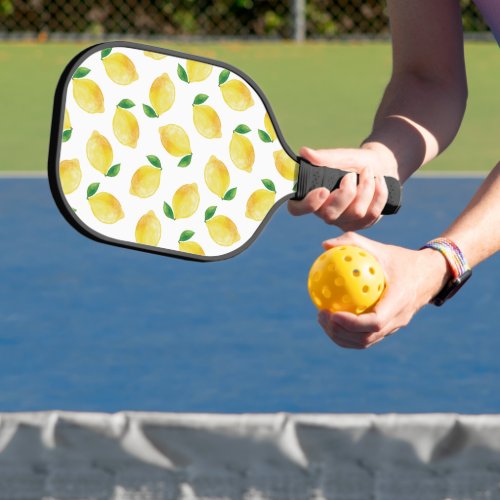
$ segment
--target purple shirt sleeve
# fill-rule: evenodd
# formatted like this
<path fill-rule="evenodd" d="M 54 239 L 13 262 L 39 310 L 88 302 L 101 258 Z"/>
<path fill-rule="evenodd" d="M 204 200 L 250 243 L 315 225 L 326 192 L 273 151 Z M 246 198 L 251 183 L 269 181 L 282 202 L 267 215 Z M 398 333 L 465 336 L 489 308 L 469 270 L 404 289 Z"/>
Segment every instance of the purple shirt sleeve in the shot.
<path fill-rule="evenodd" d="M 489 26 L 498 44 L 500 45 L 500 0 L 474 0 L 478 8 L 481 12 L 486 22 Z"/>

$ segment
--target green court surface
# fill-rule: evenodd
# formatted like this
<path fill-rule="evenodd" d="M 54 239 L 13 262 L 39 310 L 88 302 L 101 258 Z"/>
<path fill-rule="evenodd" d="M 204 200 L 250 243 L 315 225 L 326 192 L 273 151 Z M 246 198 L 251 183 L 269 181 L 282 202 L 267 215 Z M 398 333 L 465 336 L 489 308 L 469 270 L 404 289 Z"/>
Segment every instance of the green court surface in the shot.
<path fill-rule="evenodd" d="M 197 43 L 187 44 L 150 42 L 167 47 L 222 60 L 237 66 L 253 78 L 262 88 L 272 104 L 285 138 L 296 152 L 301 145 L 316 147 L 356 147 L 370 131 L 373 116 L 391 71 L 391 50 L 389 42 L 364 42 L 308 43 L 301 45 L 288 42 L 251 42 Z M 43 171 L 46 167 L 53 94 L 60 74 L 71 57 L 92 43 L 5 43 L 0 45 L 2 105 L 0 167 L 1 171 Z M 500 62 L 496 44 L 484 42 L 469 42 L 465 45 L 469 84 L 469 99 L 467 112 L 460 132 L 452 146 L 423 170 L 454 171 L 475 171 L 491 169 L 498 160 L 498 147 L 494 136 L 500 125 L 498 110 L 494 102 L 498 95 L 496 86 L 500 80 Z"/>

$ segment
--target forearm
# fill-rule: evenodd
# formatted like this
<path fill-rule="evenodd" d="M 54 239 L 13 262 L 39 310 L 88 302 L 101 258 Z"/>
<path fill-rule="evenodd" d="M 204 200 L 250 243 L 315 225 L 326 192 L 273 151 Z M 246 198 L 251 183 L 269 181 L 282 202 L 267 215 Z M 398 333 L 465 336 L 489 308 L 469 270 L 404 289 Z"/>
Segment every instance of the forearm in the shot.
<path fill-rule="evenodd" d="M 389 84 L 376 114 L 372 132 L 365 140 L 362 147 L 379 151 L 392 174 L 397 176 L 403 183 L 418 168 L 434 158 L 450 144 L 458 132 L 465 110 L 467 91 L 465 82 L 453 82 L 428 80 L 410 73 L 394 75 Z"/>
<path fill-rule="evenodd" d="M 482 184 L 468 205 L 456 220 L 442 233 L 441 237 L 449 238 L 461 249 L 470 267 L 473 267 L 500 250 L 500 164 L 499 162 Z M 421 292 L 425 302 L 430 301 L 443 287 L 452 276 L 451 271 L 445 259 L 441 253 L 431 249 L 427 248 L 420 251 L 423 261 L 421 268 L 426 271 L 422 273 Z"/>
<path fill-rule="evenodd" d="M 451 239 L 460 247 L 471 267 L 476 265 L 500 250 L 500 161 L 490 173 L 460 216 L 441 235 Z"/>
<path fill-rule="evenodd" d="M 391 28 L 393 69 L 392 76 L 375 117 L 372 133 L 364 142 L 364 147 L 377 150 L 383 160 L 403 182 L 420 166 L 433 158 L 447 147 L 456 135 L 464 113 L 467 94 L 460 2 L 456 0 L 414 0 L 408 1 L 388 0 L 387 5 Z"/>

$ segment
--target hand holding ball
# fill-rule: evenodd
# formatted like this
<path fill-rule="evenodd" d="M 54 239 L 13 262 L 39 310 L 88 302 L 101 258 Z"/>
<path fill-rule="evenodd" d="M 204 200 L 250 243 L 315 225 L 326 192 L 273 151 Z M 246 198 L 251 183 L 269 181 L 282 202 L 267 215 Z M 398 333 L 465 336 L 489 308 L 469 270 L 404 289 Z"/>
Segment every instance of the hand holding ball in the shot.
<path fill-rule="evenodd" d="M 363 249 L 355 246 L 340 246 L 329 249 L 317 258 L 310 270 L 308 280 L 308 290 L 314 304 L 320 309 L 324 309 L 334 312 L 346 311 L 356 314 L 367 312 L 377 303 L 385 287 L 385 280 L 383 270 L 380 264 L 370 253 Z"/>

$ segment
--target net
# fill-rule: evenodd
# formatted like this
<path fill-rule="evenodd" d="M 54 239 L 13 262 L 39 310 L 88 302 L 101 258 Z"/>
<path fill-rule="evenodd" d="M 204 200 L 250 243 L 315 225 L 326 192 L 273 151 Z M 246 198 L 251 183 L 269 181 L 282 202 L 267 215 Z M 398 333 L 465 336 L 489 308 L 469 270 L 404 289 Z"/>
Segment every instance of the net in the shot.
<path fill-rule="evenodd" d="M 43 412 L 0 414 L 0 499 L 5 500 L 98 500 L 234 499 L 395 500 L 483 500 L 500 498 L 500 415 L 412 414 L 210 414 L 126 413 L 108 414 Z"/>

